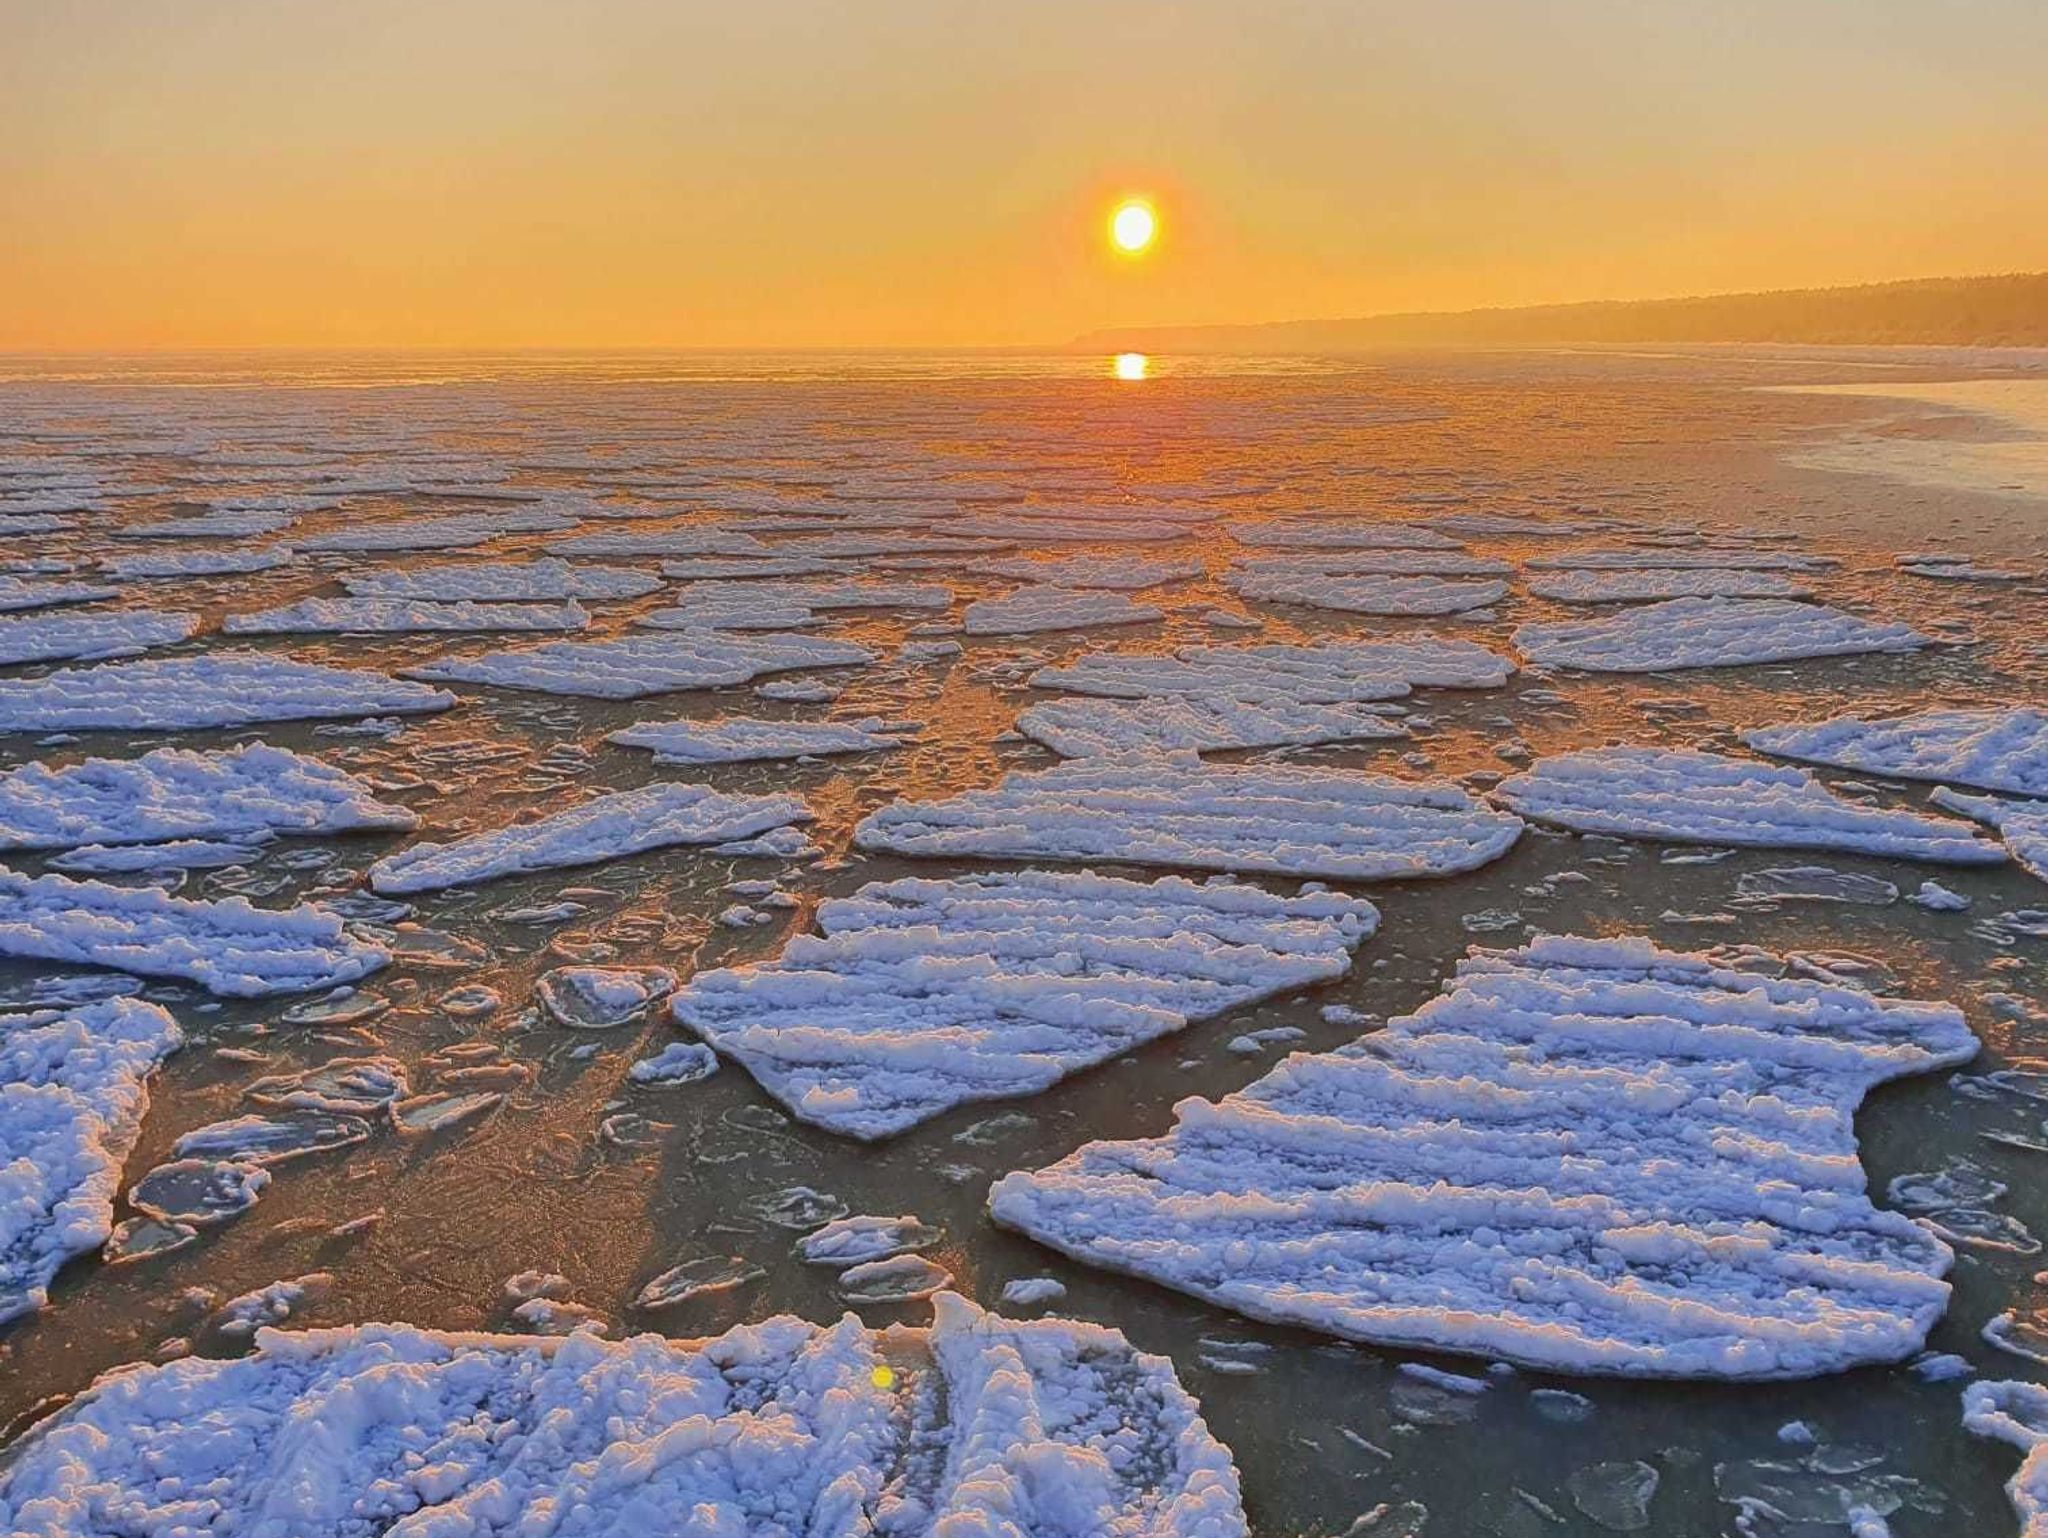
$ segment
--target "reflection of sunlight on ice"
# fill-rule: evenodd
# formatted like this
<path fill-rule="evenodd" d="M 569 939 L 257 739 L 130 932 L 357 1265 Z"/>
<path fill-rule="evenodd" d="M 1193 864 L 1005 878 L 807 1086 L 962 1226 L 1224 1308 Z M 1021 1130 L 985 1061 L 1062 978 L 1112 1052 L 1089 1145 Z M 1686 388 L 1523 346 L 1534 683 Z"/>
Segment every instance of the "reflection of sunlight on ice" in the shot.
<path fill-rule="evenodd" d="M 1775 387 L 1790 393 L 1860 396 L 1914 403 L 1972 415 L 1993 424 L 1997 438 L 1922 436 L 1896 430 L 1854 431 L 1787 456 L 1798 467 L 1875 475 L 1915 485 L 1970 492 L 2048 499 L 2048 382 L 2029 378 L 1923 383 L 1789 386 Z"/>
<path fill-rule="evenodd" d="M 1146 354 L 1135 352 L 1127 352 L 1116 355 L 1113 362 L 1115 377 L 1121 380 L 1132 381 L 1144 380 L 1147 376 L 1149 360 Z"/>

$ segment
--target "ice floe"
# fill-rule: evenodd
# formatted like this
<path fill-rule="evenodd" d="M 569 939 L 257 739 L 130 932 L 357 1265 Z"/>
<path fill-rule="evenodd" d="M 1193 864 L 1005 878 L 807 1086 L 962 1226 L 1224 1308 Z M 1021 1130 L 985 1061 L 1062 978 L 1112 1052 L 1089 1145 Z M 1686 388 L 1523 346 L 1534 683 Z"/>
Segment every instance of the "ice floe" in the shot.
<path fill-rule="evenodd" d="M 794 936 L 777 959 L 756 965 L 698 973 L 672 1001 L 674 1016 L 748 1071 L 801 1119 L 861 1139 L 892 1135 L 964 1102 L 1028 1095 L 1142 1043 L 1261 997 L 1344 975 L 1353 949 L 1376 928 L 1378 915 L 1370 903 L 1325 892 L 1282 899 L 1249 886 L 1171 878 L 1147 883 L 1084 873 L 1028 872 L 874 883 L 818 909 L 819 936 Z"/>
<path fill-rule="evenodd" d="M 382 894 L 404 894 L 482 882 L 531 871 L 590 864 L 658 848 L 682 844 L 708 844 L 743 838 L 810 818 L 805 802 L 792 795 L 729 795 L 699 784 L 663 783 L 599 795 L 569 810 L 534 821 L 465 836 L 446 844 L 422 842 L 375 863 L 367 875 L 372 889 Z"/>
<path fill-rule="evenodd" d="M 1141 1354 L 1111 1328 L 1060 1320 L 1008 1321 L 943 1293 L 928 1329 L 869 1330 L 851 1315 L 826 1327 L 782 1315 L 702 1341 L 430 1333 L 402 1325 L 256 1334 L 257 1352 L 234 1360 L 191 1359 L 110 1373 L 21 1441 L 0 1480 L 0 1524 L 17 1533 L 74 1538 L 105 1530 L 105 1512 L 135 1533 L 288 1531 L 295 1538 L 345 1538 L 358 1532 L 509 1532 L 539 1513 L 561 1534 L 653 1532 L 677 1526 L 719 1534 L 1002 1530 L 1023 1534 L 1114 1534 L 1118 1538 L 1241 1538 L 1246 1531 L 1235 1468 L 1164 1358 Z"/>
<path fill-rule="evenodd" d="M 0 776 L 0 848 L 54 849 L 287 833 L 323 834 L 415 828 L 419 818 L 407 809 L 380 802 L 364 781 L 313 758 L 262 743 L 212 753 L 164 747 L 127 760 L 93 758 L 55 769 L 35 761 Z"/>
<path fill-rule="evenodd" d="M 1201 562 L 1191 559 L 1124 559 L 1107 563 L 1095 556 L 1072 556 L 1047 560 L 1023 558 L 990 559 L 976 564 L 974 571 L 988 575 L 1071 588 L 1135 591 L 1153 586 L 1200 577 L 1205 570 Z"/>
<path fill-rule="evenodd" d="M 27 611 L 72 604 L 91 602 L 119 597 L 121 588 L 85 582 L 25 581 L 15 576 L 0 574 L 0 613 Z"/>
<path fill-rule="evenodd" d="M 855 644 L 835 639 L 778 634 L 748 635 L 719 632 L 684 631 L 595 642 L 564 642 L 473 657 L 451 657 L 409 670 L 407 676 L 597 698 L 628 699 L 654 694 L 738 685 L 770 673 L 814 667 L 861 666 L 875 661 L 874 654 Z M 5 691 L 0 685 L 0 726 L 5 722 Z"/>
<path fill-rule="evenodd" d="M 182 1044 L 183 1036 L 169 1014 L 156 1005 L 124 997 L 80 1004 L 41 1024 L 11 1025 L 0 1039 L 0 1268 L 0 1323 L 43 1307 L 49 1283 L 68 1259 L 99 1247 L 111 1235 L 113 1204 L 124 1161 L 136 1142 L 148 1103 L 147 1080 L 159 1062 Z"/>
<path fill-rule="evenodd" d="M 1344 549 L 1405 549 L 1438 550 L 1459 548 L 1458 542 L 1432 529 L 1409 524 L 1361 522 L 1349 517 L 1332 515 L 1324 518 L 1279 519 L 1260 523 L 1235 523 L 1230 531 L 1241 544 L 1272 548 Z"/>
<path fill-rule="evenodd" d="M 710 556 L 771 556 L 780 554 L 749 534 L 711 528 L 694 528 L 661 532 L 610 531 L 583 535 L 549 544 L 550 553 L 560 556 L 650 556 L 687 557 Z"/>
<path fill-rule="evenodd" d="M 1513 644 L 1530 662 L 1607 672 L 1649 672 L 1676 668 L 1728 666 L 1850 654 L 1908 652 L 1930 643 L 1905 624 L 1869 621 L 1833 608 L 1791 600 L 1703 598 L 1680 598 L 1583 621 L 1525 624 L 1514 632 Z"/>
<path fill-rule="evenodd" d="M 1611 746 L 1548 757 L 1496 786 L 1494 797 L 1528 819 L 1587 833 L 1749 847 L 1830 849 L 1926 861 L 1965 864 L 2000 864 L 2004 851 L 1954 820 L 1871 806 L 1839 797 L 1805 770 L 1696 751 Z"/>
<path fill-rule="evenodd" d="M 1909 1358 L 1947 1305 L 1949 1250 L 1909 1217 L 1872 1206 L 1857 1157 L 1853 1114 L 1874 1084 L 1968 1060 L 1978 1045 L 1958 1009 L 1660 951 L 1644 940 L 1546 937 L 1519 951 L 1472 951 L 1436 999 L 1339 1052 L 1291 1057 L 1258 1083 L 1219 1102 L 1184 1100 L 1166 1137 L 1088 1144 L 1050 1169 L 1006 1175 L 990 1194 L 996 1219 L 1084 1262 L 1139 1275 L 1255 1316 L 1378 1343 L 1480 1354 L 1562 1372 L 1772 1380 Z"/>
<path fill-rule="evenodd" d="M 130 888 L 48 874 L 32 878 L 0 870 L 0 955 L 102 966 L 141 975 L 184 979 L 220 995 L 246 997 L 327 988 L 353 981 L 385 965 L 390 954 L 380 946 L 354 938 L 334 912 L 311 904 L 281 911 L 257 909 L 238 896 L 209 902 L 174 898 L 153 887 Z"/>
<path fill-rule="evenodd" d="M 607 742 L 652 750 L 658 763 L 700 764 L 776 760 L 886 750 L 902 745 L 904 731 L 915 730 L 915 723 L 886 721 L 876 716 L 851 721 L 811 722 L 745 717 L 724 717 L 710 719 L 639 723 L 608 735 Z"/>
<path fill-rule="evenodd" d="M 554 557 L 522 562 L 483 562 L 347 572 L 339 580 L 352 597 L 488 603 L 628 599 L 655 592 L 664 585 L 658 577 L 634 568 L 576 564 Z"/>
<path fill-rule="evenodd" d="M 248 574 L 276 569 L 289 563 L 295 552 L 287 546 L 235 550 L 170 550 L 137 555 L 103 557 L 100 568 L 115 579 L 163 579 Z"/>
<path fill-rule="evenodd" d="M 486 514 L 466 513 L 437 518 L 389 522 L 368 522 L 318 536 L 293 538 L 300 550 L 331 552 L 392 552 L 475 547 L 511 533 L 556 532 L 576 526 L 577 519 L 538 509 L 496 511 Z"/>
<path fill-rule="evenodd" d="M 1115 698 L 1136 699 L 1193 695 L 1277 703 L 1329 704 L 1362 703 L 1400 698 L 1413 686 L 1461 688 L 1499 687 L 1516 671 L 1512 661 L 1476 643 L 1425 635 L 1402 641 L 1314 645 L 1199 646 L 1183 648 L 1168 656 L 1123 652 L 1088 652 L 1065 666 L 1042 668 L 1030 676 L 1032 687 Z"/>
<path fill-rule="evenodd" d="M 1761 551 L 1745 547 L 1676 549 L 1672 548 L 1594 550 L 1531 558 L 1527 566 L 1536 570 L 1635 571 L 1703 570 L 1815 572 L 1840 565 L 1833 557 L 1797 554 L 1785 551 Z"/>
<path fill-rule="evenodd" d="M 566 603 L 485 602 L 387 597 L 348 597 L 344 598 L 311 598 L 268 610 L 224 617 L 221 629 L 228 634 L 463 632 L 516 631 L 576 631 L 587 627 L 589 614 L 573 600 Z"/>
<path fill-rule="evenodd" d="M 441 711 L 457 703 L 453 694 L 368 671 L 304 663 L 260 653 L 216 652 L 201 656 L 148 660 L 58 671 L 29 681 L 0 681 L 0 731 L 171 730 L 240 726 L 272 721 L 342 718 Z"/>
<path fill-rule="evenodd" d="M 1333 574 L 1290 570 L 1268 571 L 1239 570 L 1226 577 L 1226 585 L 1242 598 L 1352 613 L 1392 616 L 1439 616 L 1486 607 L 1508 595 L 1507 583 L 1496 580 L 1462 580 L 1425 576 L 1396 576 Z"/>
<path fill-rule="evenodd" d="M 1080 590 L 1040 584 L 968 604 L 962 618 L 963 630 L 970 635 L 1003 635 L 1081 629 L 1099 625 L 1121 625 L 1161 620 L 1164 612 L 1115 592 Z"/>
<path fill-rule="evenodd" d="M 175 644 L 191 638 L 200 629 L 200 616 L 194 613 L 142 610 L 83 613 L 51 612 L 0 618 L 0 665 L 47 661 L 86 661 L 134 656 L 152 648 Z"/>
<path fill-rule="evenodd" d="M 122 526 L 111 531 L 119 538 L 182 539 L 246 539 L 282 530 L 296 521 L 296 515 L 287 511 L 251 509 L 247 510 L 218 510 L 145 524 Z"/>
<path fill-rule="evenodd" d="M 995 788 L 972 790 L 934 801 L 898 801 L 860 822 L 854 840 L 862 848 L 926 857 L 987 857 L 1073 861 L 1106 860 L 1179 867 L 1375 880 L 1447 875 L 1478 868 L 1505 853 L 1522 831 L 1521 818 L 1489 809 L 1449 782 L 1415 783 L 1379 776 L 1304 768 L 1203 765 L 1192 753 L 1141 760 L 1075 760 L 1041 772 L 1012 774 Z"/>
<path fill-rule="evenodd" d="M 2013 860 L 2035 877 L 2048 882 L 2048 804 L 2040 801 L 2010 801 L 1998 797 L 1965 794 L 1940 785 L 1930 795 L 1932 803 L 1968 817 L 1996 831 Z"/>
<path fill-rule="evenodd" d="M 1746 731 L 1742 741 L 1759 752 L 1905 779 L 1941 781 L 2030 796 L 2048 796 L 2048 713 L 2028 708 L 1985 707 L 1931 710 L 1874 720 L 1848 716 L 1808 723 L 1789 723 Z"/>
<path fill-rule="evenodd" d="M 2007 1494 L 2020 1521 L 2019 1538 L 2048 1538 L 2048 1387 L 2021 1381 L 1973 1382 L 1962 1391 L 1962 1425 L 1972 1434 L 2005 1442 L 2025 1454 L 2020 1468 L 2006 1486 Z"/>
<path fill-rule="evenodd" d="M 1016 729 L 1065 757 L 1102 757 L 1134 752 L 1201 751 L 1400 738 L 1408 735 L 1403 727 L 1361 704 L 1320 705 L 1282 699 L 1266 702 L 1234 699 L 1224 695 L 1181 695 L 1138 700 L 1063 699 L 1030 706 L 1017 717 Z"/>
<path fill-rule="evenodd" d="M 1710 568 L 1564 570 L 1535 576 L 1528 581 L 1528 591 L 1534 596 L 1556 601 L 1594 604 L 1669 600 L 1683 597 L 1810 598 L 1812 590 L 1777 572 Z"/>

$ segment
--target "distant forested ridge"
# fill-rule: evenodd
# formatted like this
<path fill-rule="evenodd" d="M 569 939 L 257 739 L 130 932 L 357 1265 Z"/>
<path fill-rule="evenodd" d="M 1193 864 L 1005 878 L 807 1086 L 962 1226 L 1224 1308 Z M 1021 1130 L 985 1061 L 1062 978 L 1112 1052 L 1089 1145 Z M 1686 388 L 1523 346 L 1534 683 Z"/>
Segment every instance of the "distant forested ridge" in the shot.
<path fill-rule="evenodd" d="M 1765 343 L 1854 345 L 2048 346 L 2048 272 L 1994 276 L 1913 280 L 1850 287 L 1776 291 L 1639 301 L 1599 302 L 1244 325 L 1134 328 L 1097 331 L 1078 339 L 1076 346 L 1163 352 L 1338 352 L 1414 346 L 1612 344 Z"/>

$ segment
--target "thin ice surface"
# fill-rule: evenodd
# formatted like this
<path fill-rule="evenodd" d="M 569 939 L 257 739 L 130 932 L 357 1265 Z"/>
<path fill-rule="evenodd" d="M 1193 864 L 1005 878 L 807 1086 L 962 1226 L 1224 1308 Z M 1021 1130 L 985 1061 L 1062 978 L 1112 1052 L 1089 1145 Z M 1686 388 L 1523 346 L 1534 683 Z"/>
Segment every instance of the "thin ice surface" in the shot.
<path fill-rule="evenodd" d="M 2048 714 L 2032 708 L 1981 708 L 1928 710 L 1891 718 L 1869 719 L 1847 716 L 1811 723 L 1789 723 L 1745 732 L 1743 742 L 1765 753 L 1898 778 L 1943 781 L 2030 796 L 2048 796 Z"/>
<path fill-rule="evenodd" d="M 1050 1169 L 1006 1175 L 991 1192 L 995 1217 L 1082 1261 L 1150 1278 L 1251 1315 L 1369 1341 L 1498 1357 L 1550 1370 L 1631 1376 L 1766 1379 L 1808 1376 L 1912 1356 L 1947 1304 L 1949 1250 L 1908 1217 L 1871 1206 L 1857 1157 L 1854 1111 L 1874 1084 L 1968 1060 L 1978 1046 L 1960 1012 L 1948 1004 L 1882 998 L 1850 987 L 1739 969 L 1637 940 L 1546 937 L 1519 951 L 1472 951 L 1435 1000 L 1342 1051 L 1290 1057 L 1264 1079 L 1220 1102 L 1184 1100 L 1166 1137 L 1089 1144 Z"/>
<path fill-rule="evenodd" d="M 1029 871 L 945 879 L 909 878 L 864 886 L 850 898 L 826 900 L 816 915 L 821 935 L 792 937 L 779 958 L 757 965 L 699 973 L 673 1001 L 673 1013 L 723 1054 L 739 1062 L 799 1117 L 845 1135 L 871 1139 L 897 1133 L 963 1102 L 1026 1096 L 1141 1043 L 1264 996 L 1340 977 L 1379 918 L 1371 903 L 1323 892 L 1282 899 L 1250 886 L 1169 878 L 1150 883 L 1082 873 Z"/>
<path fill-rule="evenodd" d="M 1010 774 L 1000 785 L 927 802 L 900 801 L 870 814 L 857 828 L 854 841 L 862 848 L 935 858 L 987 857 L 1076 861 L 1104 860 L 1225 871 L 1249 871 L 1371 880 L 1447 875 L 1478 868 L 1505 853 L 1522 831 L 1520 818 L 1488 809 L 1451 782 L 1409 782 L 1378 776 L 1294 767 L 1207 766 L 1190 753 L 1140 760 L 1075 760 L 1042 772 Z"/>
<path fill-rule="evenodd" d="M 769 673 L 812 667 L 862 666 L 875 661 L 873 654 L 860 646 L 834 639 L 779 634 L 745 635 L 714 631 L 684 631 L 593 642 L 562 642 L 526 649 L 495 652 L 472 658 L 451 657 L 407 671 L 409 676 L 595 698 L 628 699 L 652 694 L 738 685 Z"/>
<path fill-rule="evenodd" d="M 1031 706 L 1017 716 L 1017 729 L 1066 758 L 1097 757 L 1135 752 L 1204 751 L 1396 738 L 1406 737 L 1405 729 L 1361 704 L 1318 705 L 1286 700 L 1264 702 L 1233 699 L 1227 696 L 1182 695 L 1140 700 L 1062 699 Z"/>
<path fill-rule="evenodd" d="M 105 1531 L 112 1512 L 125 1532 L 409 1538 L 547 1532 L 561 1538 L 681 1530 L 710 1534 L 1002 1532 L 1128 1538 L 1241 1538 L 1246 1531 L 1234 1465 L 1165 1359 L 1136 1352 L 1118 1331 L 1083 1322 L 1003 1320 L 950 1293 L 938 1296 L 930 1329 L 867 1330 L 852 1314 L 827 1327 L 781 1315 L 704 1341 L 434 1334 L 398 1324 L 303 1332 L 259 1331 L 255 1355 L 228 1361 L 193 1359 L 113 1373 L 27 1437 L 0 1480 L 0 1524 L 25 1538 L 80 1538 Z"/>
<path fill-rule="evenodd" d="M 188 640 L 200 630 L 200 616 L 194 613 L 143 610 L 82 613 L 50 612 L 0 618 L 0 665 L 47 661 L 81 661 L 133 656 L 147 650 Z"/>
<path fill-rule="evenodd" d="M 446 844 L 422 842 L 372 865 L 368 878 L 373 890 L 387 894 L 413 893 L 487 881 L 522 872 L 590 864 L 666 846 L 716 843 L 748 837 L 811 817 L 802 799 L 789 795 L 728 795 L 699 784 L 664 783 L 600 795 L 566 811 L 536 821 L 469 835 Z"/>
<path fill-rule="evenodd" d="M 32 878 L 0 870 L 0 955 L 102 966 L 141 975 L 184 979 L 219 995 L 243 997 L 312 990 L 352 982 L 388 963 L 388 951 L 352 937 L 337 914 L 313 904 L 284 910 L 260 910 L 238 896 L 211 902 L 174 898 L 154 887 L 125 887 L 49 874 Z"/>
<path fill-rule="evenodd" d="M 0 848 L 60 849 L 95 844 L 127 844 L 271 833 L 326 834 L 375 830 L 411 830 L 419 820 L 410 810 L 379 802 L 367 783 L 317 759 L 260 743 L 211 753 L 164 747 L 128 760 L 92 758 L 54 769 L 36 761 L 0 776 Z"/>
<path fill-rule="evenodd" d="M 113 1205 L 125 1159 L 136 1142 L 149 1101 L 145 1083 L 159 1062 L 182 1044 L 183 1036 L 169 1014 L 158 1006 L 124 997 L 81 1005 L 46 1023 L 10 1030 L 0 1041 L 0 1323 L 44 1306 L 48 1285 L 67 1259 L 100 1247 L 111 1234 Z"/>
<path fill-rule="evenodd" d="M 853 721 L 813 722 L 746 717 L 725 717 L 713 719 L 639 723 L 608 735 L 607 742 L 653 750 L 657 762 L 695 764 L 774 760 L 886 750 L 900 746 L 902 738 L 895 724 L 873 717 Z"/>
<path fill-rule="evenodd" d="M 1788 600 L 1707 598 L 1681 598 L 1582 621 L 1525 624 L 1514 632 L 1513 643 L 1529 662 L 1607 672 L 1649 672 L 1675 668 L 1728 666 L 1848 654 L 1908 652 L 1929 645 L 1928 639 L 1903 624 L 1871 621 L 1825 606 Z"/>
<path fill-rule="evenodd" d="M 1748 847 L 1826 849 L 1928 861 L 1973 864 L 2000 864 L 2004 851 L 1958 821 L 1846 801 L 1805 770 L 1696 751 L 1611 746 L 1549 757 L 1497 786 L 1495 797 L 1526 818 L 1583 832 Z"/>
<path fill-rule="evenodd" d="M 148 660 L 53 672 L 35 680 L 0 683 L 0 731 L 171 730 L 241 726 L 260 722 L 434 712 L 454 705 L 453 694 L 368 671 L 303 663 L 259 653 L 214 652 L 203 656 Z"/>

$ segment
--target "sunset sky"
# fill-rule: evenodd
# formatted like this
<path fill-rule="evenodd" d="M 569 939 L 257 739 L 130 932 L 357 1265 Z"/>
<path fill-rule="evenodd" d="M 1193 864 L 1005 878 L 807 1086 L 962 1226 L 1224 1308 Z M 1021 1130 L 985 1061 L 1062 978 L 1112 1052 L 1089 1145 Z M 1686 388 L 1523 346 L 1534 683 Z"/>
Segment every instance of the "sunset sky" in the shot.
<path fill-rule="evenodd" d="M 0 0 L 0 346 L 798 346 L 1046 343 L 1098 326 L 1239 321 L 1793 286 L 2048 267 L 2048 5 L 2041 0 L 1438 0 L 1426 5 L 1355 0 L 1017 0 L 1005 5 L 917 0 L 575 0 Z M 1111 252 L 1104 221 L 1130 192 L 1159 207 L 1161 241 L 1141 260 Z"/>

